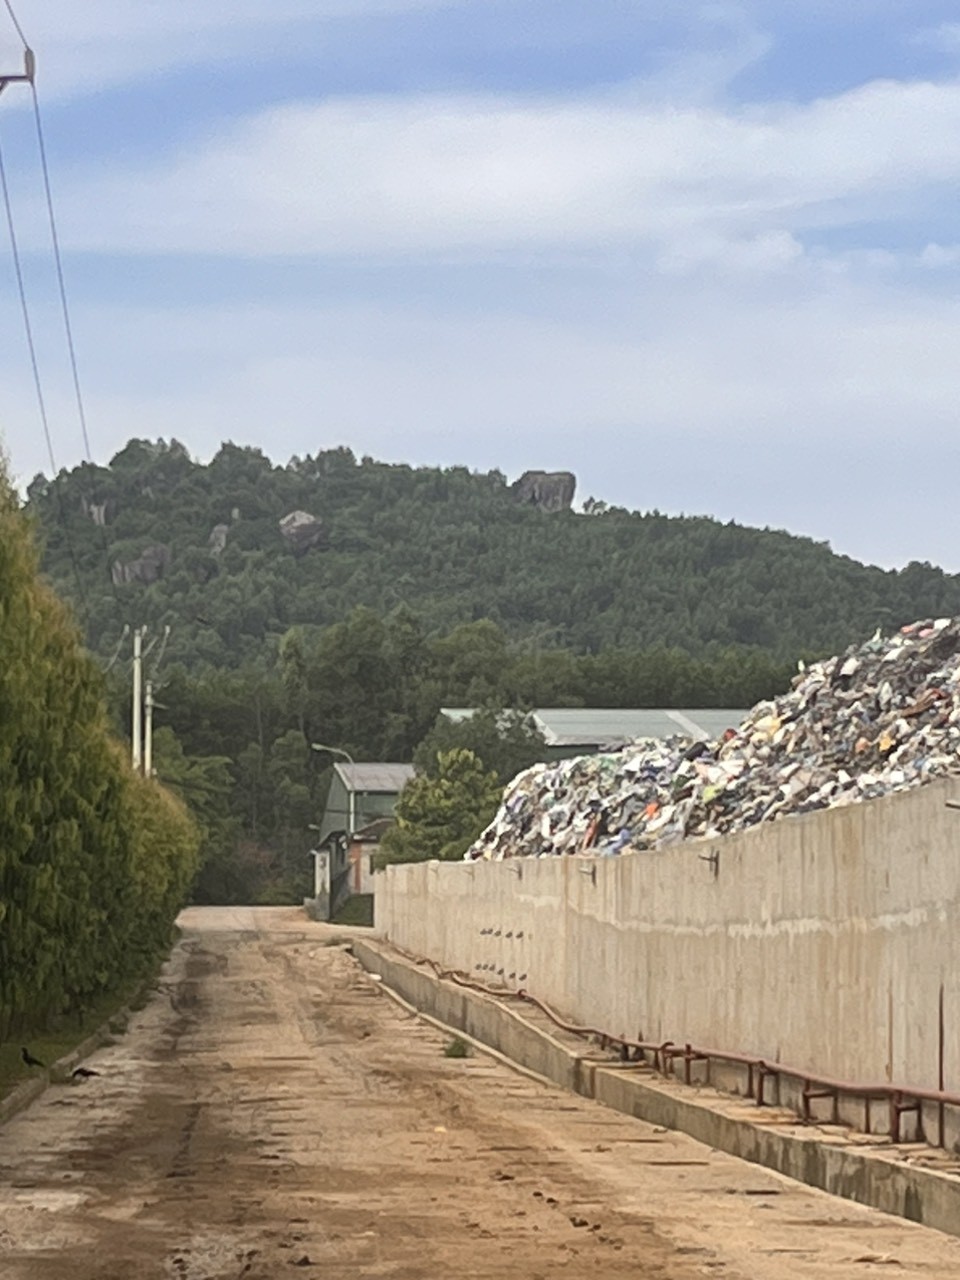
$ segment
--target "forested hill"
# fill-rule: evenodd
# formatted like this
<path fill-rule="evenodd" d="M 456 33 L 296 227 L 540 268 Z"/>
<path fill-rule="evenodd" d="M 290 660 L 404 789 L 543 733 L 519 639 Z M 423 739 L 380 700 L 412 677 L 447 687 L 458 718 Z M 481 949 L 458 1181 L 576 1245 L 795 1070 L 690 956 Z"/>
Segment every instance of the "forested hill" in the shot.
<path fill-rule="evenodd" d="M 50 483 L 40 475 L 28 487 L 28 509 L 40 524 L 46 570 L 58 591 L 75 602 L 93 648 L 106 655 L 116 645 L 123 623 L 172 624 L 170 657 L 193 667 L 272 663 L 279 637 L 295 624 L 329 625 L 363 604 L 383 614 L 405 604 L 430 632 L 445 632 L 462 622 L 490 618 L 512 638 L 542 647 L 594 652 L 612 647 L 676 646 L 697 655 L 730 645 L 757 646 L 781 657 L 837 650 L 881 624 L 885 629 L 923 615 L 960 614 L 960 578 L 925 564 L 887 572 L 834 554 L 826 545 L 778 531 L 750 529 L 701 517 L 672 517 L 587 503 L 588 512 L 552 511 L 522 501 L 502 473 L 389 465 L 337 448 L 278 466 L 258 450 L 225 444 L 208 465 L 196 463 L 181 444 L 133 440 L 104 467 L 84 465 Z M 291 529 L 282 533 L 279 522 L 296 511 L 316 518 Z"/>

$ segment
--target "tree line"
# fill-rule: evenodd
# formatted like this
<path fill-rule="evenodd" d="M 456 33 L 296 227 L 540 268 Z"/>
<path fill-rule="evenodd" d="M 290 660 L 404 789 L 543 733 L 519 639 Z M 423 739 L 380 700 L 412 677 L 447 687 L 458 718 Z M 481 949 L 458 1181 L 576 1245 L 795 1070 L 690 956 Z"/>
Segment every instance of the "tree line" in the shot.
<path fill-rule="evenodd" d="M 413 612 L 401 606 L 385 616 L 360 607 L 329 627 L 294 627 L 282 638 L 273 670 L 251 665 L 237 670 L 194 672 L 177 663 L 161 672 L 154 761 L 162 781 L 192 807 L 204 831 L 205 862 L 197 886 L 198 901 L 295 901 L 309 889 L 310 826 L 319 822 L 334 756 L 311 749 L 314 742 L 344 751 L 357 760 L 414 761 L 424 774 L 436 776 L 438 754 L 470 749 L 499 786 L 540 756 L 543 744 L 520 714 L 504 719 L 503 710 L 552 706 L 628 706 L 745 707 L 786 688 L 794 667 L 762 652 L 730 649 L 702 659 L 664 646 L 644 651 L 614 649 L 595 655 L 552 649 L 535 651 L 488 620 L 463 624 L 444 634 L 432 634 Z M 129 677 L 117 670 L 112 683 L 118 727 L 129 723 Z M 479 707 L 481 714 L 466 724 L 454 724 L 438 715 L 443 706 Z"/>
<path fill-rule="evenodd" d="M 102 673 L 88 655 L 70 613 L 38 575 L 37 555 L 28 525 L 6 476 L 0 474 L 0 815 L 0 1042 L 13 1034 L 45 1028 L 68 1015 L 78 1015 L 105 994 L 141 975 L 170 942 L 173 921 L 188 893 L 198 865 L 201 835 L 184 805 L 161 786 L 132 773 L 127 752 L 110 730 Z"/>
<path fill-rule="evenodd" d="M 447 634 L 462 624 L 487 619 L 534 654 L 552 648 L 599 655 L 609 649 L 644 650 L 661 645 L 699 657 L 730 646 L 759 649 L 789 660 L 804 652 L 832 653 L 875 630 L 923 617 L 960 613 L 960 578 L 925 563 L 887 571 L 834 554 L 828 545 L 777 530 L 748 528 L 702 516 L 669 517 L 656 510 L 656 494 L 644 495 L 650 508 L 635 512 L 588 499 L 582 511 L 546 512 L 520 503 L 502 472 L 472 473 L 463 467 L 416 468 L 357 457 L 347 448 L 329 448 L 278 465 L 259 450 L 226 443 L 208 463 L 197 462 L 179 442 L 132 440 L 104 467 L 86 463 L 55 478 L 38 475 L 28 487 L 28 509 L 42 533 L 45 570 L 62 596 L 74 600 L 94 652 L 112 654 L 122 625 L 172 626 L 170 656 L 194 672 L 215 667 L 273 666 L 282 638 L 293 626 L 331 626 L 362 605 L 384 616 L 401 605 L 413 610 L 430 634 Z M 283 538 L 278 521 L 297 509 L 317 518 L 323 536 L 306 551 Z M 132 565 L 149 546 L 165 548 L 154 580 L 111 581 L 114 568 Z"/>
<path fill-rule="evenodd" d="M 203 866 L 194 891 L 200 902 L 292 901 L 307 891 L 310 827 L 319 821 L 333 757 L 310 750 L 313 742 L 330 744 L 361 760 L 413 760 L 439 786 L 438 755 L 462 779 L 470 771 L 459 752 L 472 751 L 482 776 L 504 781 L 540 751 L 519 729 L 507 742 L 497 730 L 503 709 L 557 706 L 745 708 L 786 688 L 798 658 L 821 657 L 867 635 L 919 617 L 960 612 L 960 578 L 919 563 L 894 572 L 859 564 L 810 539 L 698 518 L 629 511 L 588 499 L 583 510 L 548 513 L 520 504 L 502 473 L 390 465 L 335 447 L 278 466 L 259 450 L 226 444 L 204 465 L 177 442 L 132 440 L 105 466 L 84 465 L 29 485 L 26 510 L 41 538 L 44 572 L 59 594 L 73 602 L 91 651 L 107 666 L 125 624 L 172 628 L 163 666 L 152 673 L 159 688 L 155 764 L 166 789 L 188 807 L 202 835 Z M 121 660 L 106 681 L 114 727 L 122 735 L 129 723 L 129 672 Z M 306 549 L 284 541 L 278 521 L 296 509 L 317 517 L 323 536 Z M 452 705 L 486 708 L 491 718 L 460 727 L 437 721 L 440 707 Z M 150 546 L 164 549 L 147 580 L 125 581 L 122 572 Z M 441 823 L 436 839 L 449 850 L 464 837 Z"/>

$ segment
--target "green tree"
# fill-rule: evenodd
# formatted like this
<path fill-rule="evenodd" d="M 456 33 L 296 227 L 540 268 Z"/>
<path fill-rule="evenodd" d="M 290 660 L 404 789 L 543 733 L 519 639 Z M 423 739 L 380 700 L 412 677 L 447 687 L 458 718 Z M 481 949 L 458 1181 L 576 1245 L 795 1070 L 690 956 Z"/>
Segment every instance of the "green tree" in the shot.
<path fill-rule="evenodd" d="M 880 625 L 891 628 L 919 617 L 960 613 L 960 577 L 923 563 L 892 572 L 835 555 L 826 544 L 768 529 L 752 529 L 703 517 L 671 517 L 588 502 L 585 512 L 548 513 L 518 503 L 501 473 L 389 465 L 337 448 L 279 466 L 259 451 L 226 443 L 208 465 L 194 461 L 180 442 L 133 440 L 103 468 L 84 464 L 56 479 L 36 476 L 28 489 L 28 509 L 44 533 L 44 569 L 62 596 L 78 595 L 76 570 L 82 583 L 91 647 L 105 657 L 114 650 L 122 623 L 175 624 L 168 658 L 197 671 L 253 664 L 270 671 L 281 639 L 292 627 L 328 629 L 363 607 L 383 619 L 399 607 L 417 616 L 427 646 L 437 643 L 435 675 L 442 680 L 441 700 L 453 689 L 471 706 L 495 701 L 548 704 L 561 694 L 575 698 L 562 656 L 661 646 L 698 658 L 730 645 L 793 661 L 800 652 L 835 653 Z M 170 562 L 156 581 L 110 582 L 112 564 L 130 564 L 154 543 L 169 548 Z M 325 534 L 314 549 L 300 555 L 280 534 L 278 521 L 295 509 L 318 516 Z M 528 662 L 519 664 L 507 688 L 500 666 L 504 645 L 526 644 Z M 226 528 L 226 546 L 214 550 L 209 538 L 215 525 Z M 390 657 L 386 641 L 377 656 Z"/>
<path fill-rule="evenodd" d="M 459 859 L 497 812 L 502 789 L 496 773 L 484 770 L 480 760 L 471 751 L 460 748 L 439 753 L 435 775 L 421 774 L 414 777 L 402 791 L 396 810 L 396 823 L 385 835 L 381 848 L 380 863 Z"/>
<path fill-rule="evenodd" d="M 81 1011 L 102 993 L 139 974 L 170 941 L 172 924 L 196 873 L 200 833 L 182 805 L 160 785 L 131 773 L 126 754 L 110 737 L 101 673 L 86 654 L 69 613 L 39 577 L 30 532 L 7 481 L 0 476 L 0 696 L 0 1037 Z"/>
<path fill-rule="evenodd" d="M 414 763 L 420 773 L 433 777 L 439 775 L 439 761 L 444 754 L 459 749 L 467 749 L 477 758 L 484 770 L 494 773 L 502 786 L 524 769 L 543 758 L 544 738 L 529 715 L 519 711 L 490 707 L 478 709 L 471 717 L 456 722 L 441 715 L 433 728 L 419 745 L 414 756 Z"/>

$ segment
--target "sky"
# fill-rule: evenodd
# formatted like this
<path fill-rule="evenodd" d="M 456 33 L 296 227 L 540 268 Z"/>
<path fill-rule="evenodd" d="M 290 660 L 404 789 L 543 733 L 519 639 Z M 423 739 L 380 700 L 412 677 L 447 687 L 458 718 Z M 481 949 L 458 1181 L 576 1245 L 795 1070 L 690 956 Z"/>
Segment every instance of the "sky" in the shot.
<path fill-rule="evenodd" d="M 276 462 L 339 445 L 388 461 L 502 470 L 512 479 L 528 468 L 574 471 L 579 495 L 634 509 L 704 515 L 808 535 L 860 560 L 895 567 L 917 559 L 960 571 L 960 23 L 955 0 L 770 0 L 701 4 L 682 0 L 374 0 L 12 0 L 38 63 L 37 81 L 93 459 L 105 463 L 131 437 L 178 439 L 204 460 L 226 439 L 263 448 Z M 58 468 L 85 457 L 62 328 L 29 89 L 13 84 L 0 97 L 0 135 Z M 0 433 L 19 483 L 52 469 L 39 418 L 5 226 L 0 223 Z M 19 71 L 23 51 L 0 4 L 0 74 Z"/>

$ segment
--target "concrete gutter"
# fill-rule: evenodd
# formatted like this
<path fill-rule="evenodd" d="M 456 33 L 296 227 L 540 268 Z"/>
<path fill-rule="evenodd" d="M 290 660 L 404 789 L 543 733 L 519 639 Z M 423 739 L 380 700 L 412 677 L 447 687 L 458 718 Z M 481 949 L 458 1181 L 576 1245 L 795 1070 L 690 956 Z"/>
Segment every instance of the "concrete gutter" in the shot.
<path fill-rule="evenodd" d="M 960 1162 L 952 1155 L 918 1144 L 892 1146 L 887 1139 L 866 1136 L 840 1126 L 802 1125 L 794 1113 L 775 1107 L 760 1108 L 747 1100 L 665 1079 L 643 1064 L 623 1064 L 582 1040 L 558 1031 L 525 1006 L 523 1014 L 507 1002 L 441 979 L 380 941 L 353 936 L 353 953 L 362 966 L 416 1009 L 551 1082 L 628 1115 L 684 1133 L 706 1145 L 847 1199 L 960 1237 Z"/>

